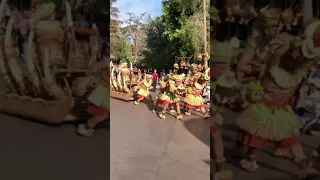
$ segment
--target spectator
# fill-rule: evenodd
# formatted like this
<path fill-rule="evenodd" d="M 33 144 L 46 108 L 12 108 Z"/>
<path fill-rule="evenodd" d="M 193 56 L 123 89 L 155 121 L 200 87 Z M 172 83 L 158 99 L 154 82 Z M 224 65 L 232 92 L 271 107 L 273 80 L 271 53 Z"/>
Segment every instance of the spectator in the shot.
<path fill-rule="evenodd" d="M 203 91 L 203 94 L 202 95 L 204 99 L 204 103 L 207 104 L 211 103 L 210 102 L 210 84 L 206 85 L 206 86 Z"/>
<path fill-rule="evenodd" d="M 157 72 L 157 70 L 154 70 L 153 74 L 152 75 L 153 79 L 153 83 L 154 91 L 156 88 L 156 84 L 157 86 L 159 76 Z"/>
<path fill-rule="evenodd" d="M 166 75 L 164 68 L 161 73 L 161 78 L 164 78 Z"/>

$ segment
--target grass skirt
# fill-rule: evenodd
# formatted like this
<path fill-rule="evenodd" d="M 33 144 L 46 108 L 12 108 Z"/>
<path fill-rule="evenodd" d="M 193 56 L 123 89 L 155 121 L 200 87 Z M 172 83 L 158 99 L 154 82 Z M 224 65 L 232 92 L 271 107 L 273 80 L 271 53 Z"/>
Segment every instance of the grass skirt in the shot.
<path fill-rule="evenodd" d="M 300 130 L 302 126 L 298 120 L 295 114 L 292 110 L 290 106 L 288 106 L 281 108 L 273 108 L 267 107 L 263 104 L 251 104 L 248 108 L 244 110 L 236 120 L 237 126 L 242 130 L 250 134 L 261 138 L 265 140 L 272 141 L 280 141 L 296 136 L 300 136 Z"/>
<path fill-rule="evenodd" d="M 161 94 L 160 94 L 158 98 L 159 100 L 164 101 L 170 101 L 170 97 L 165 93 Z"/>
<path fill-rule="evenodd" d="M 184 98 L 184 102 L 189 105 L 196 107 L 203 106 L 204 104 L 204 100 L 202 96 L 200 95 L 196 95 L 190 94 L 188 95 Z"/>
<path fill-rule="evenodd" d="M 148 97 L 150 94 L 149 90 L 147 90 L 142 88 L 141 87 L 137 93 L 139 95 L 144 97 Z"/>

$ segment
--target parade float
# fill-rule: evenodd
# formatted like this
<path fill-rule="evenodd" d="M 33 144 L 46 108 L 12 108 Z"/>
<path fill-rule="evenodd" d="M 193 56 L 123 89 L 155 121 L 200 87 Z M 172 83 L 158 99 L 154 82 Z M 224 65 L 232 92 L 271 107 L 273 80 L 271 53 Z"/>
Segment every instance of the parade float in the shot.
<path fill-rule="evenodd" d="M 128 63 L 122 63 L 118 65 L 114 65 L 112 61 L 110 63 L 110 80 L 111 90 L 110 94 L 111 98 L 120 99 L 120 100 L 129 101 L 134 100 L 134 96 L 135 94 L 139 89 L 139 83 L 142 79 L 141 72 L 138 70 L 133 70 L 132 63 L 130 63 L 130 68 L 128 67 Z M 114 68 L 118 68 L 118 72 L 116 73 Z"/>
<path fill-rule="evenodd" d="M 51 124 L 58 124 L 76 119 L 76 117 L 71 113 L 78 99 L 84 97 L 88 94 L 88 90 L 94 86 L 95 76 L 96 71 L 91 71 L 92 67 L 103 66 L 104 62 L 98 60 L 98 46 L 97 48 L 98 33 L 97 29 L 81 28 L 73 26 L 70 4 L 66 1 L 65 5 L 68 34 L 67 40 L 64 35 L 65 29 L 62 28 L 62 22 L 56 20 L 55 15 L 55 10 L 56 6 L 52 3 L 40 4 L 36 7 L 32 17 L 30 17 L 30 28 L 26 44 L 26 54 L 24 60 L 18 52 L 17 48 L 13 40 L 13 24 L 15 17 L 10 13 L 4 14 L 5 9 L 8 9 L 6 0 L 2 0 L 0 7 L 0 19 L 2 27 L 0 36 L 0 72 L 6 85 L 6 90 L 0 96 L 0 112 L 10 115 L 38 121 Z"/>

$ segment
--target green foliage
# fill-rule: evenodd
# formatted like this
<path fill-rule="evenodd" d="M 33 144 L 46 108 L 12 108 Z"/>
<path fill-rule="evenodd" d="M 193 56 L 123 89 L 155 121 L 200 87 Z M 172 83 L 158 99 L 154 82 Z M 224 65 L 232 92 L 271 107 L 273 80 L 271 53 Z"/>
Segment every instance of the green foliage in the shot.
<path fill-rule="evenodd" d="M 150 20 L 146 29 L 147 38 L 146 41 L 148 49 L 149 50 L 144 50 L 142 53 L 144 57 L 144 58 L 141 63 L 144 65 L 151 67 L 155 67 L 161 69 L 163 69 L 167 67 L 167 65 L 170 65 L 170 60 L 174 59 L 174 57 L 170 52 L 167 47 L 168 47 L 169 43 L 167 35 L 164 34 L 165 30 L 165 26 L 164 26 L 162 21 L 162 17 L 158 17 L 153 20 Z"/>
<path fill-rule="evenodd" d="M 121 39 L 121 49 L 120 54 L 121 52 L 120 58 L 127 61 L 128 62 L 132 61 L 132 49 L 130 44 L 127 38 L 128 37 L 123 36 Z"/>
<path fill-rule="evenodd" d="M 132 53 L 131 46 L 127 38 L 128 37 L 122 36 L 121 37 L 117 39 L 113 39 L 110 43 L 110 53 L 113 57 L 112 58 L 116 60 L 120 60 L 120 59 L 128 61 L 132 61 Z"/>
<path fill-rule="evenodd" d="M 203 13 L 203 0 L 163 0 L 162 5 L 163 14 L 155 19 L 150 21 L 148 24 L 146 33 L 147 35 L 147 43 L 148 51 L 143 52 L 144 57 L 143 64 L 160 69 L 167 67 L 171 68 L 175 61 L 175 56 L 192 56 L 197 51 L 201 51 L 203 48 L 203 33 L 204 28 Z M 209 22 L 209 0 L 207 0 L 207 41 L 210 35 L 209 30 L 210 29 Z"/>

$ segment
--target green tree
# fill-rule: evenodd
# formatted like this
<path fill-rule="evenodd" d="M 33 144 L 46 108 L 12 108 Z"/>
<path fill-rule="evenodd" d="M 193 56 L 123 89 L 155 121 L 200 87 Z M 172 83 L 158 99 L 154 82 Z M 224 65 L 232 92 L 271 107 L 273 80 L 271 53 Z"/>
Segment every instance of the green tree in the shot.
<path fill-rule="evenodd" d="M 196 52 L 202 50 L 204 46 L 204 31 L 203 0 L 195 0 L 191 1 L 187 0 L 163 0 L 163 7 L 162 5 L 163 14 L 155 19 L 149 21 L 146 32 L 147 36 L 147 50 L 143 52 L 144 57 L 143 62 L 145 64 L 157 68 L 167 68 L 167 64 L 170 68 L 175 62 L 175 56 L 192 56 Z M 210 33 L 209 18 L 207 18 L 207 42 L 209 42 Z M 207 0 L 207 17 L 209 17 L 208 13 L 209 5 L 209 0 Z M 208 48 L 209 43 L 207 43 Z"/>
<path fill-rule="evenodd" d="M 120 57 L 120 59 L 126 60 L 127 62 L 131 62 L 133 57 L 132 56 L 132 48 L 130 43 L 129 42 L 127 37 L 123 36 L 122 35 L 121 42 Z"/>
<path fill-rule="evenodd" d="M 185 0 L 163 0 L 163 14 L 164 24 L 166 28 L 165 34 L 167 34 L 171 43 L 169 48 L 172 53 L 177 56 L 189 56 L 196 51 L 200 51 L 203 47 L 203 32 L 204 28 L 203 15 L 203 10 L 202 6 L 203 0 L 194 0 L 189 3 Z M 207 34 L 209 35 L 209 25 L 210 21 L 207 18 Z M 208 16 L 209 4 L 206 12 Z M 207 40 L 210 40 L 208 35 Z M 179 49 L 174 48 L 179 46 Z M 205 0 L 208 2 L 210 0 Z"/>
<path fill-rule="evenodd" d="M 141 63 L 144 65 L 161 69 L 167 68 L 168 65 L 172 65 L 172 59 L 174 59 L 174 57 L 167 48 L 170 42 L 168 36 L 164 34 L 165 30 L 165 27 L 163 23 L 163 19 L 162 17 L 158 17 L 148 22 L 148 26 L 146 26 L 146 33 L 147 37 L 146 41 L 148 49 L 144 50 L 142 54 L 143 54 L 144 58 Z"/>
<path fill-rule="evenodd" d="M 132 61 L 132 49 L 127 37 L 126 37 L 122 35 L 119 39 L 118 41 L 111 41 L 110 44 L 110 54 L 112 59 L 116 60 L 120 60 L 120 59 L 128 61 Z"/>
<path fill-rule="evenodd" d="M 140 57 L 142 52 L 145 48 L 146 40 L 146 35 L 145 31 L 146 27 L 145 21 L 149 19 L 149 14 L 145 13 L 144 13 L 140 15 L 136 15 L 133 13 L 127 13 L 127 19 L 123 21 L 125 21 L 126 26 L 122 29 L 124 34 L 128 37 L 129 37 L 132 42 L 133 60 L 134 64 L 138 63 L 141 59 Z"/>

